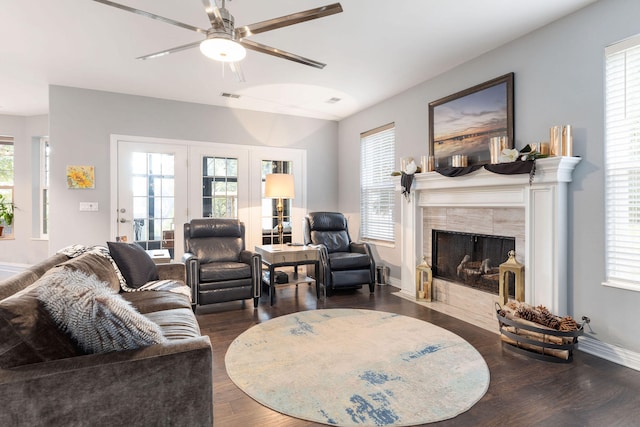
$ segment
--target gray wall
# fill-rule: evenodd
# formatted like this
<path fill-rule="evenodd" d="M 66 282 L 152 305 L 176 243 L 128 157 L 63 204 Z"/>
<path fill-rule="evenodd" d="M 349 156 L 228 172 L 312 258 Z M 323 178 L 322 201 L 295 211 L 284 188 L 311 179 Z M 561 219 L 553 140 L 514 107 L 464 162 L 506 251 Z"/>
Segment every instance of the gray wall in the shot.
<path fill-rule="evenodd" d="M 308 210 L 337 209 L 337 122 L 194 104 L 136 96 L 57 86 L 50 86 L 51 201 L 51 226 L 49 251 L 53 252 L 69 244 L 103 244 L 114 237 L 109 235 L 110 171 L 109 148 L 111 134 L 115 134 L 259 146 L 273 146 L 306 149 L 308 161 Z M 66 189 L 65 172 L 66 165 L 95 165 L 96 188 L 92 190 L 70 190 Z M 78 212 L 79 201 L 99 202 L 100 212 Z"/>
<path fill-rule="evenodd" d="M 339 201 L 340 210 L 358 215 L 357 198 L 351 197 L 358 189 L 358 171 L 352 168 L 352 159 L 359 158 L 359 133 L 390 122 L 396 122 L 397 142 L 396 157 L 407 156 L 418 157 L 428 152 L 428 103 L 437 99 L 510 72 L 515 72 L 515 121 L 516 149 L 530 143 L 548 140 L 550 125 L 571 124 L 574 129 L 574 155 L 583 157 L 574 174 L 574 180 L 569 189 L 569 266 L 570 312 L 577 318 L 587 314 L 592 320 L 590 334 L 593 338 L 640 353 L 640 335 L 635 331 L 637 309 L 640 305 L 640 293 L 603 286 L 605 267 L 603 143 L 604 137 L 604 47 L 640 32 L 640 3 L 636 0 L 601 0 L 576 13 L 462 65 L 358 114 L 340 122 L 339 135 L 340 180 L 342 184 Z M 400 264 L 399 242 L 394 249 L 377 248 L 384 261 L 394 267 Z M 398 278 L 399 270 L 392 267 L 391 273 Z"/>

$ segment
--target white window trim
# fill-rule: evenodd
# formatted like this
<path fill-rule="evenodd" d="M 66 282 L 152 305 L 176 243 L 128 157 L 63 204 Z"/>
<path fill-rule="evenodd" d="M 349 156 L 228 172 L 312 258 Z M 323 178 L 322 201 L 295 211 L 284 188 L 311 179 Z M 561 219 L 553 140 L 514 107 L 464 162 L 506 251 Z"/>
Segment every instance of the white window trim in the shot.
<path fill-rule="evenodd" d="M 44 137 L 40 139 L 40 174 L 39 197 L 39 204 L 38 208 L 39 216 L 38 220 L 39 226 L 39 238 L 43 240 L 48 240 L 49 234 L 44 232 L 44 217 L 45 213 L 43 193 L 46 189 L 50 198 L 49 186 L 46 183 L 50 181 L 46 175 L 48 171 L 46 169 L 46 147 L 48 143 L 48 138 Z"/>
<path fill-rule="evenodd" d="M 9 190 L 11 194 L 11 202 L 14 203 L 14 214 L 15 212 L 15 146 L 15 138 L 12 136 L 4 135 L 0 135 L 0 140 L 4 143 L 13 147 L 13 177 L 11 185 L 1 185 L 0 187 L 4 190 Z M 8 227 L 6 225 L 2 236 L 0 236 L 0 240 L 15 240 L 15 216 L 12 225 Z M 9 229 L 11 231 L 9 234 Z"/>
<path fill-rule="evenodd" d="M 395 155 L 395 123 L 390 123 L 361 134 L 360 183 L 360 239 L 376 245 L 394 247 L 396 238 L 394 222 L 395 186 L 391 176 L 394 167 Z M 369 224 L 369 220 L 365 211 L 367 202 L 364 194 L 367 189 L 376 190 L 387 193 L 387 202 L 390 213 L 389 224 L 378 226 L 378 233 L 367 228 L 375 224 Z M 366 143 L 384 143 L 381 137 L 387 139 L 390 135 L 393 140 L 391 146 L 381 150 L 391 151 L 380 153 L 389 157 L 379 158 L 375 161 L 365 158 L 364 148 Z M 372 164 L 379 174 L 371 173 Z M 377 150 L 382 149 L 378 146 Z M 367 180 L 371 182 L 362 182 Z"/>

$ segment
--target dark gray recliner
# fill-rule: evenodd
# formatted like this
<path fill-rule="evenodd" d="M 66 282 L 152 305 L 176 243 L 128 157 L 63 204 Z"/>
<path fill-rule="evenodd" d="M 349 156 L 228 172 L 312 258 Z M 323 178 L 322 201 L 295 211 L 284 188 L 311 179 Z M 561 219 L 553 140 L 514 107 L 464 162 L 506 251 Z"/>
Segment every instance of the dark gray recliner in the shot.
<path fill-rule="evenodd" d="M 334 212 L 312 212 L 305 217 L 304 243 L 318 245 L 320 249 L 320 280 L 324 284 L 327 295 L 331 294 L 334 289 L 361 288 L 363 284 L 368 284 L 371 294 L 375 289 L 375 262 L 368 244 L 352 242 L 348 231 L 347 221 L 343 214 Z"/>
<path fill-rule="evenodd" d="M 245 226 L 241 221 L 230 219 L 206 218 L 208 219 L 194 219 L 189 223 L 184 223 L 184 243 L 185 253 L 183 258 L 187 271 L 187 284 L 191 287 L 192 297 L 192 305 L 195 311 L 196 306 L 236 300 L 253 299 L 256 308 L 261 294 L 261 255 L 245 249 Z"/>

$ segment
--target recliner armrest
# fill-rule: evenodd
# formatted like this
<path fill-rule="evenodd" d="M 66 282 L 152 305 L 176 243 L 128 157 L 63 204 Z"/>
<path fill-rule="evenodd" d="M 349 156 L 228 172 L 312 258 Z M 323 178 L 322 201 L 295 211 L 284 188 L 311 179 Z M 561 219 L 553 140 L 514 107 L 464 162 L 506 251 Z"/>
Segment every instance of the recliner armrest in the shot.
<path fill-rule="evenodd" d="M 353 252 L 367 254 L 371 255 L 371 252 L 369 244 L 365 242 L 351 242 L 350 245 L 350 251 Z"/>
<path fill-rule="evenodd" d="M 247 264 L 252 264 L 252 258 L 256 256 L 261 256 L 255 252 L 248 250 L 244 250 L 240 252 L 240 261 Z"/>
<path fill-rule="evenodd" d="M 183 254 L 182 260 L 185 265 L 186 269 L 186 283 L 191 289 L 191 298 L 192 304 L 197 304 L 199 280 L 199 259 L 192 253 L 186 253 Z"/>
<path fill-rule="evenodd" d="M 248 250 L 243 250 L 240 254 L 240 260 L 245 263 L 249 264 L 251 267 L 252 278 L 253 288 L 253 298 L 260 298 L 262 289 L 262 259 L 261 255 L 255 252 Z"/>
<path fill-rule="evenodd" d="M 187 252 L 185 252 L 182 257 L 182 261 L 185 265 L 186 264 L 191 260 L 197 260 L 195 254 Z"/>

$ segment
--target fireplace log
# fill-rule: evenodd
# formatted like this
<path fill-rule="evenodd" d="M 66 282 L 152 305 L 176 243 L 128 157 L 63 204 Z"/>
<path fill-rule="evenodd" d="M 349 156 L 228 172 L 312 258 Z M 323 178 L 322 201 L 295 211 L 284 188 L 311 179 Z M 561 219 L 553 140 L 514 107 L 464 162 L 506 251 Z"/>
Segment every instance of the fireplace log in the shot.
<path fill-rule="evenodd" d="M 517 335 L 526 336 L 537 340 L 543 342 L 548 343 L 559 344 L 559 345 L 567 343 L 564 338 L 540 333 L 524 329 L 511 326 L 505 326 L 503 329 Z M 521 318 L 517 320 L 522 320 Z M 535 324 L 533 325 L 540 326 Z"/>
<path fill-rule="evenodd" d="M 525 343 L 518 342 L 502 334 L 500 337 L 502 341 L 516 347 L 518 347 L 538 353 L 555 357 L 564 360 L 568 360 L 570 355 L 569 350 L 563 350 L 546 348 Z"/>
<path fill-rule="evenodd" d="M 550 333 L 557 332 L 557 330 L 548 327 L 544 325 L 521 318 L 517 316 L 509 309 L 505 307 L 503 308 L 504 312 L 504 318 L 515 321 L 524 325 L 531 326 L 536 328 L 550 331 Z M 569 340 L 572 340 L 572 337 L 565 337 Z M 541 336 L 545 334 L 539 334 Z M 563 344 L 561 342 L 557 344 Z M 561 336 L 557 338 L 562 338 Z M 534 331 L 529 331 L 532 332 Z"/>

